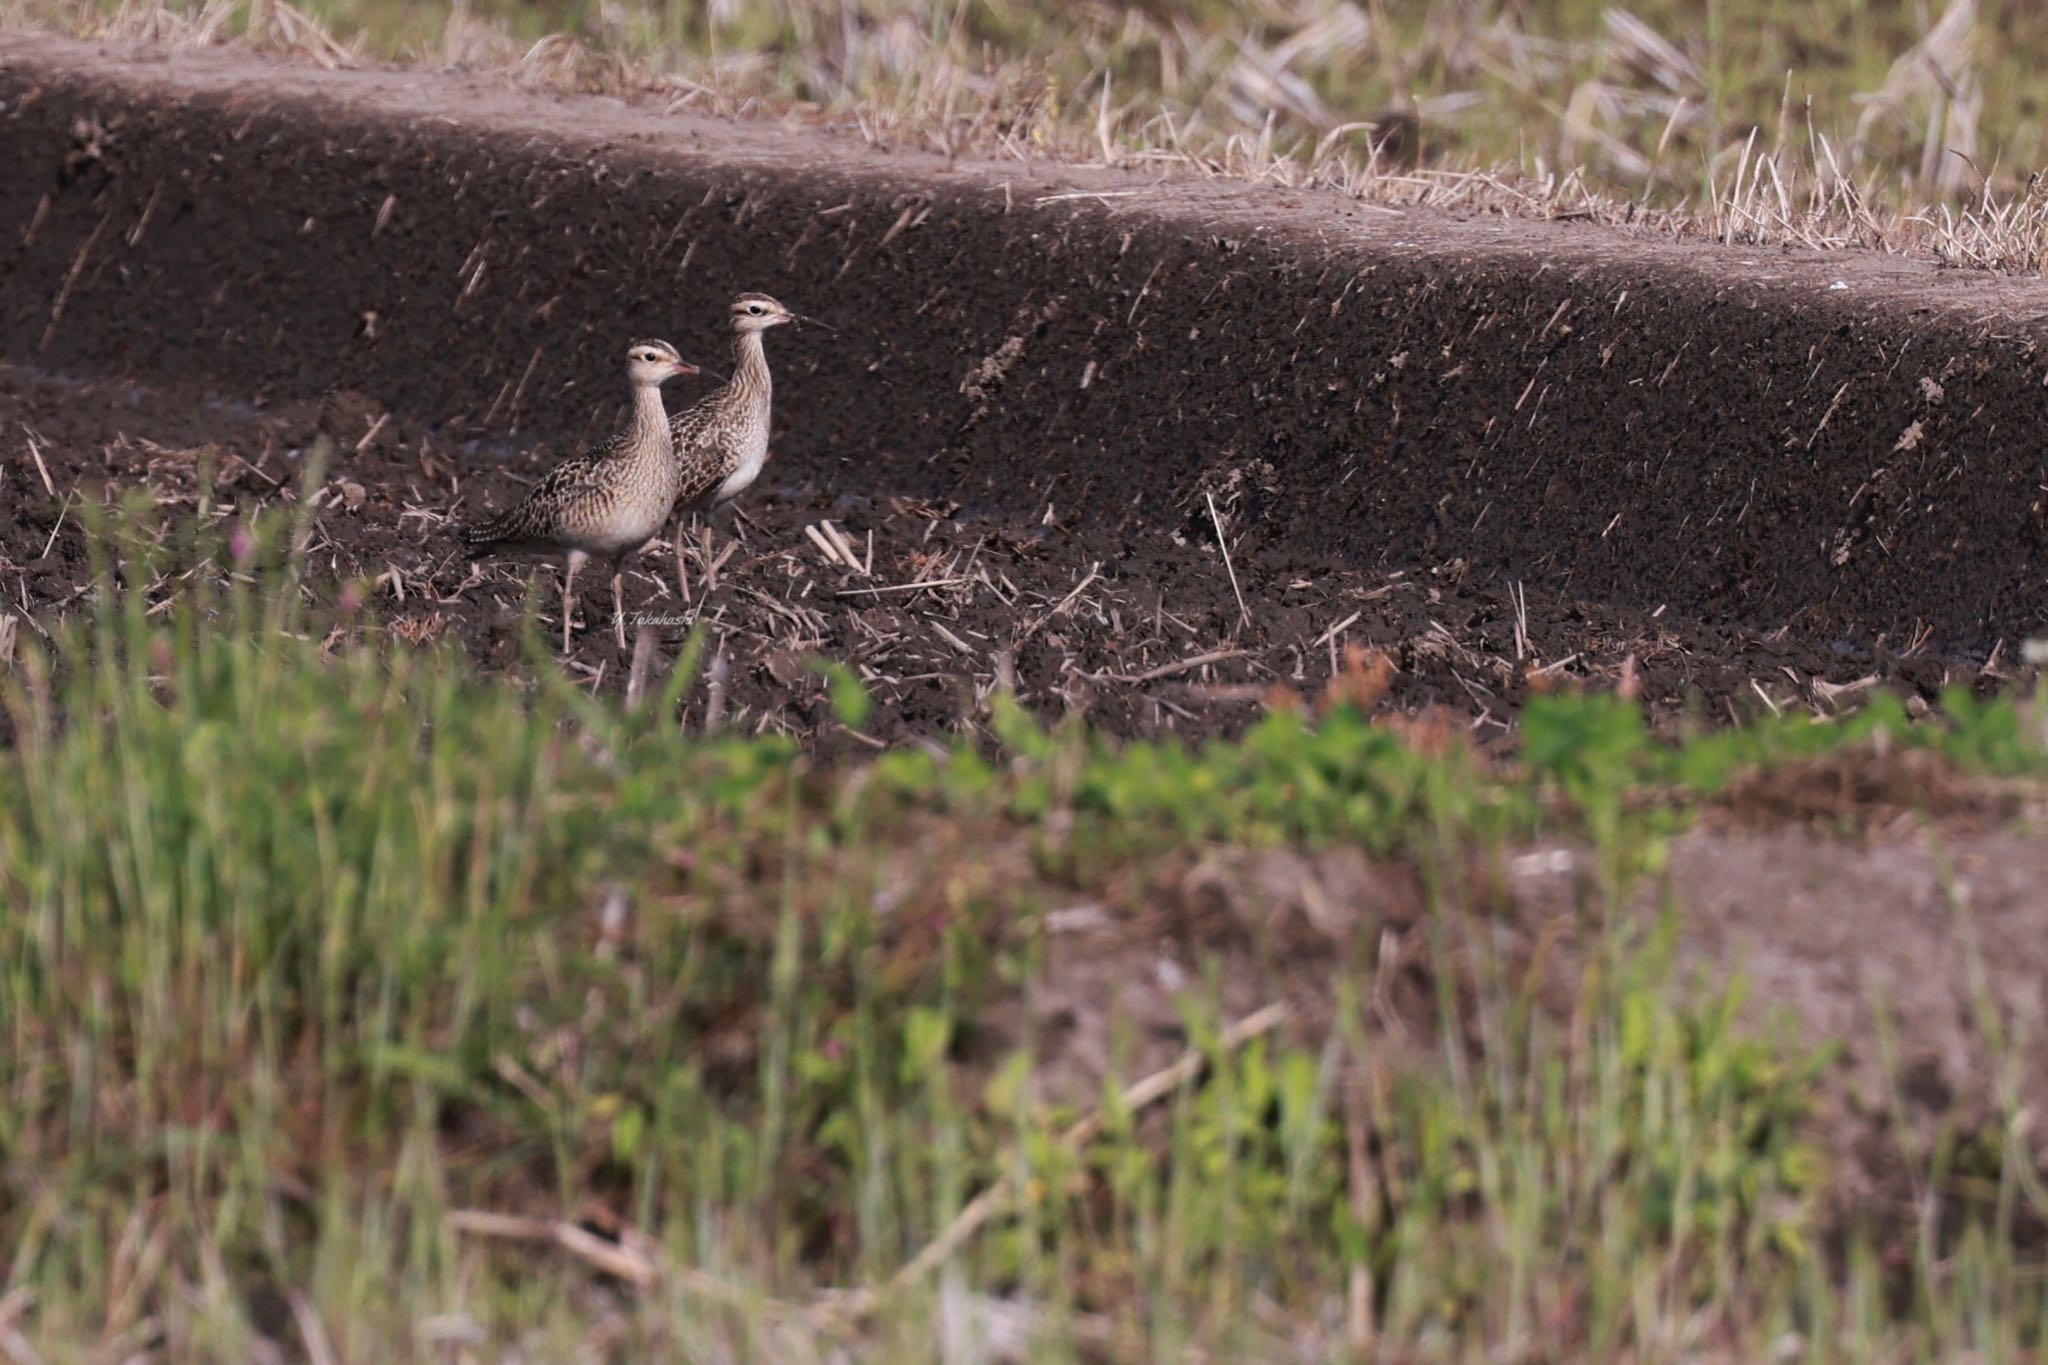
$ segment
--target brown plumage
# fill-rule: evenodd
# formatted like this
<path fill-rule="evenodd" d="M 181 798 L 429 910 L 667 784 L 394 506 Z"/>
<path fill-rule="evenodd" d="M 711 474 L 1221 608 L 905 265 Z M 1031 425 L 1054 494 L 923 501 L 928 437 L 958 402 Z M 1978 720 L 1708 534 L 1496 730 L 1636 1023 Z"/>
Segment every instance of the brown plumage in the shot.
<path fill-rule="evenodd" d="M 729 382 L 674 418 L 671 425 L 676 470 L 677 562 L 680 583 L 687 597 L 687 578 L 682 574 L 681 517 L 689 513 L 713 511 L 740 494 L 756 480 L 766 462 L 772 401 L 772 383 L 761 334 L 772 327 L 804 320 L 766 294 L 745 293 L 731 304 L 730 317 L 734 340 L 734 372 Z"/>
<path fill-rule="evenodd" d="M 461 536 L 471 557 L 496 551 L 564 552 L 566 560 L 563 590 L 563 649 L 569 650 L 576 572 L 592 556 L 610 560 L 617 634 L 623 648 L 624 626 L 620 572 L 622 561 L 658 534 L 674 501 L 677 474 L 668 420 L 659 386 L 670 377 L 698 372 L 664 340 L 634 341 L 628 352 L 628 371 L 634 392 L 632 424 L 591 453 L 565 461 L 548 472 L 519 503 L 484 522 L 464 529 Z"/>

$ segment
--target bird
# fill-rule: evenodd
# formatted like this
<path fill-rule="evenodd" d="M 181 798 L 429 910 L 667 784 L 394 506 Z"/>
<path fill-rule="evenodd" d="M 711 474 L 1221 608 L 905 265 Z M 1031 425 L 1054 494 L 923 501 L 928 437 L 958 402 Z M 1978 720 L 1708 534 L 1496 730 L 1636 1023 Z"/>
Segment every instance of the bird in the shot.
<path fill-rule="evenodd" d="M 598 448 L 553 467 L 516 505 L 461 531 L 469 558 L 500 551 L 564 552 L 566 560 L 562 614 L 564 654 L 570 651 L 575 576 L 586 560 L 595 556 L 610 560 L 616 629 L 620 646 L 624 647 L 624 620 L 620 573 L 623 560 L 653 539 L 663 527 L 676 495 L 677 470 L 669 421 L 659 387 L 674 376 L 700 373 L 665 340 L 635 340 L 626 351 L 633 396 L 632 423 Z"/>
<path fill-rule="evenodd" d="M 821 323 L 796 314 L 767 294 L 749 292 L 740 294 L 730 306 L 730 324 L 734 337 L 734 371 L 730 381 L 675 417 L 671 423 L 677 479 L 674 510 L 677 521 L 675 540 L 678 580 L 686 600 L 690 592 L 683 560 L 681 521 L 686 514 L 713 511 L 738 496 L 756 480 L 767 459 L 773 385 L 763 346 L 763 332 L 788 322 Z M 704 563 L 710 564 L 707 527 Z"/>

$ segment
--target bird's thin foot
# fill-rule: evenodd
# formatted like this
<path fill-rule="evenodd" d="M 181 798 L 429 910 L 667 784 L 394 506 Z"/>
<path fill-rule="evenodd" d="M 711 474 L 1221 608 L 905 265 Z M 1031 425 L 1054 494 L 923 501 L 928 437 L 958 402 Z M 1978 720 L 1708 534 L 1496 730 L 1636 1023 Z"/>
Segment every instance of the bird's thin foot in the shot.
<path fill-rule="evenodd" d="M 704 568 L 707 595 L 716 589 L 718 573 L 718 561 L 714 554 L 714 532 L 708 520 L 700 528 L 700 545 L 701 563 Z"/>
<path fill-rule="evenodd" d="M 563 652 L 565 657 L 570 656 L 575 603 L 574 582 L 580 562 L 577 556 L 572 555 L 564 573 L 562 610 Z"/>

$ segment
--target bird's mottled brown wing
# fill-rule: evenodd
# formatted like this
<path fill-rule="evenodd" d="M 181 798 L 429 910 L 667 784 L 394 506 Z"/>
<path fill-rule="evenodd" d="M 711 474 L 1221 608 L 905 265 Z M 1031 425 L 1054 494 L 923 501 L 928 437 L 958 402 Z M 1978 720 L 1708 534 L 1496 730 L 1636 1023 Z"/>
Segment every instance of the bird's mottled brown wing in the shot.
<path fill-rule="evenodd" d="M 463 533 L 463 540 L 472 547 L 524 542 L 545 538 L 553 532 L 565 505 L 596 490 L 595 460 L 576 457 L 550 469 L 516 505 Z"/>
<path fill-rule="evenodd" d="M 736 466 L 736 458 L 732 451 L 707 449 L 699 452 L 684 467 L 673 506 L 679 512 L 699 507 L 723 483 Z"/>
<path fill-rule="evenodd" d="M 558 501 L 573 497 L 602 481 L 597 476 L 598 458 L 593 455 L 568 460 L 548 471 L 529 493 L 527 500 Z"/>
<path fill-rule="evenodd" d="M 686 457 L 712 426 L 720 410 L 719 395 L 715 393 L 700 400 L 671 420 L 671 434 L 678 457 Z"/>

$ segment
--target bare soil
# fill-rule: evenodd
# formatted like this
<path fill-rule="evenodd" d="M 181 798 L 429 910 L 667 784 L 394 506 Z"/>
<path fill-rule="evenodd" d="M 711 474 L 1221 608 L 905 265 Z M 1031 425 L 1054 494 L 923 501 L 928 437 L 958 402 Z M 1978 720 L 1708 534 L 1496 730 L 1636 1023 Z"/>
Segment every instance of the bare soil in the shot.
<path fill-rule="evenodd" d="M 1261 715 L 1277 691 L 1314 698 L 1357 645 L 1383 649 L 1396 665 L 1391 705 L 1453 707 L 1483 736 L 1501 734 L 1533 688 L 1635 686 L 1660 717 L 1720 721 L 1769 707 L 1850 707 L 1881 683 L 1924 698 L 1979 670 L 1923 652 L 1908 658 L 1808 644 L 1481 579 L 1457 562 L 1412 571 L 1371 569 L 1243 547 L 1225 565 L 1205 516 L 1127 536 L 1080 524 L 973 515 L 949 501 L 855 493 L 777 480 L 709 529 L 720 571 L 708 591 L 701 545 L 686 536 L 692 597 L 685 602 L 668 541 L 637 559 L 625 584 L 629 619 L 655 634 L 650 674 L 662 679 L 699 618 L 724 661 L 718 702 L 706 678 L 687 695 L 685 723 L 701 725 L 714 704 L 726 725 L 792 733 L 832 749 L 942 735 L 979 724 L 999 678 L 1048 718 L 1079 711 L 1113 733 L 1228 732 Z M 85 600 L 91 578 L 84 507 L 146 488 L 166 524 L 198 518 L 201 479 L 211 470 L 210 522 L 289 514 L 316 448 L 331 464 L 312 497 L 314 591 L 331 605 L 350 584 L 371 605 L 372 626 L 407 644 L 458 643 L 488 667 L 518 667 L 527 630 L 550 642 L 558 633 L 559 566 L 511 560 L 469 565 L 448 533 L 449 518 L 511 500 L 557 453 L 547 447 L 473 454 L 393 418 L 373 398 L 349 392 L 265 406 L 0 366 L 0 430 L 16 433 L 0 479 L 0 581 L 6 606 L 41 631 Z M 603 689 L 624 687 L 633 649 L 616 645 L 607 591 L 587 574 L 571 671 Z M 853 665 L 876 706 L 857 737 L 836 723 L 813 655 Z M 829 523 L 843 535 L 859 567 L 829 557 L 804 531 Z M 153 604 L 180 588 L 171 572 L 153 588 Z M 1219 504 L 1219 519 L 1235 516 L 1236 495 Z"/>
<path fill-rule="evenodd" d="M 619 342 L 652 332 L 715 367 L 726 298 L 764 288 L 839 330 L 773 336 L 779 395 L 774 457 L 726 587 L 788 598 L 788 554 L 816 563 L 801 526 L 827 515 L 878 551 L 873 579 L 808 583 L 814 619 L 739 629 L 840 651 L 888 677 L 994 675 L 1007 649 L 1024 687 L 1132 730 L 1165 723 L 1192 688 L 1312 682 L 1329 627 L 1361 611 L 1335 642 L 1379 644 L 1401 655 L 1405 701 L 1444 700 L 1495 720 L 1513 711 L 1519 670 L 1616 672 L 1633 652 L 1653 701 L 1716 713 L 1874 677 L 1920 691 L 2007 664 L 2048 616 L 2048 505 L 2033 417 L 2042 400 L 2048 288 L 1890 257 L 1711 248 L 1563 224 L 1471 220 L 1360 205 L 1338 195 L 1022 163 L 966 164 L 836 136 L 522 92 L 501 76 L 276 67 L 241 55 L 107 50 L 52 40 L 18 40 L 0 59 L 0 350 L 60 457 L 48 491 L 5 426 L 7 554 L 41 546 L 75 475 L 103 464 L 110 440 L 258 439 L 288 458 L 307 412 L 340 399 L 382 429 L 362 450 L 351 427 L 337 468 L 366 499 L 326 528 L 340 550 L 453 595 L 442 524 L 425 514 L 497 506 L 556 451 L 581 441 L 616 413 Z M 514 579 L 494 571 L 489 587 L 434 606 L 487 659 Z M 955 716 L 963 685 L 926 677 L 881 689 L 910 729 Z M 131 406 L 26 396 L 35 373 L 141 386 Z M 840 599 L 837 591 L 907 584 L 931 550 L 972 585 Z M 593 629 L 576 658 L 616 679 L 622 665 Z M 1214 497 L 1250 624 L 1214 546 Z M 1100 573 L 1056 621 L 1028 629 L 1093 570 Z M 223 399 L 255 424 L 239 429 L 193 399 Z M 1247 652 L 1206 672 L 1186 661 L 1230 648 Z"/>
<path fill-rule="evenodd" d="M 38 622 L 79 599 L 85 552 L 67 500 L 100 479 L 189 491 L 195 449 L 220 447 L 236 497 L 286 499 L 320 434 L 336 443 L 319 522 L 333 573 L 376 581 L 380 619 L 407 640 L 455 640 L 491 665 L 515 660 L 531 565 L 468 567 L 454 558 L 446 520 L 498 506 L 617 414 L 616 349 L 631 334 L 666 334 L 715 369 L 726 295 L 763 287 L 839 328 L 772 337 L 779 386 L 775 454 L 712 594 L 684 603 L 666 544 L 637 563 L 628 604 L 656 621 L 658 675 L 701 610 L 728 656 L 721 719 L 845 743 L 802 659 L 814 651 L 855 665 L 879 702 L 864 737 L 880 743 L 969 725 L 999 680 L 1047 712 L 1083 711 L 1115 732 L 1226 732 L 1256 715 L 1269 687 L 1315 691 L 1351 645 L 1385 649 L 1398 666 L 1394 705 L 1449 704 L 1495 734 L 1532 687 L 1630 682 L 1660 715 L 1721 719 L 1771 706 L 1846 706 L 1881 685 L 1927 699 L 1956 680 L 1999 687 L 2048 601 L 2036 574 L 2043 505 L 2031 423 L 2040 286 L 1946 274 L 1900 259 L 1717 251 L 1573 227 L 1387 212 L 1340 198 L 1022 164 L 967 166 L 855 142 L 505 90 L 503 81 L 405 72 L 289 70 L 226 54 L 109 52 L 38 39 L 0 56 L 0 358 L 0 592 Z M 623 686 L 632 654 L 611 641 L 604 585 L 587 581 L 585 628 L 569 666 L 602 686 Z M 830 520 L 859 552 L 860 573 L 828 561 L 803 529 Z M 543 635 L 557 629 L 551 570 L 534 593 Z"/>

